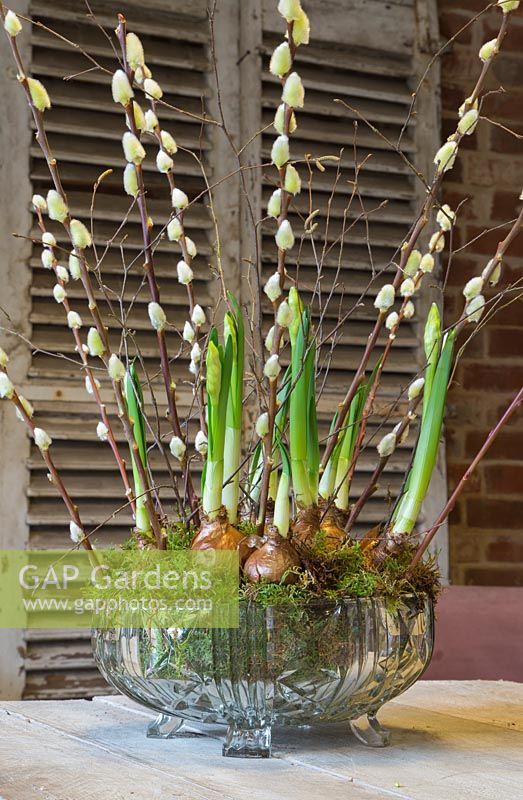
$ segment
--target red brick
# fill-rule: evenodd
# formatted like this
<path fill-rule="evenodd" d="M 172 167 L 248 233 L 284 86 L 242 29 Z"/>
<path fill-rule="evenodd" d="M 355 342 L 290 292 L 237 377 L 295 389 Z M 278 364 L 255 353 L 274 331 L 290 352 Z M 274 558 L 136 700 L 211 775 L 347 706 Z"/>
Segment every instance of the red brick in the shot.
<path fill-rule="evenodd" d="M 473 567 L 464 569 L 464 584 L 469 585 L 492 586 L 523 586 L 523 567 L 500 568 L 488 567 Z"/>
<path fill-rule="evenodd" d="M 488 544 L 486 554 L 489 561 L 508 562 L 512 563 L 517 562 L 523 562 L 523 541 L 512 541 L 506 538 L 499 538 L 495 541 Z"/>
<path fill-rule="evenodd" d="M 469 465 L 469 462 L 449 462 L 447 465 L 447 473 L 449 485 L 449 489 L 453 489 L 458 484 Z M 467 482 L 463 494 L 477 493 L 481 491 L 482 486 L 481 473 L 481 467 L 480 467 L 474 471 L 471 477 Z"/>
<path fill-rule="evenodd" d="M 503 153 L 507 153 L 520 155 L 523 151 L 523 141 L 515 136 L 507 130 L 496 126 L 491 126 L 491 149 L 496 152 Z M 512 211 L 509 211 L 505 218 L 510 217 L 513 213 L 514 207 L 517 202 L 517 195 L 512 197 Z M 521 135 L 521 125 L 510 127 L 510 130 Z"/>
<path fill-rule="evenodd" d="M 467 522 L 471 527 L 488 529 L 495 531 L 500 528 L 503 529 L 515 529 L 520 530 L 523 518 L 523 501 L 511 500 L 509 504 L 503 500 L 472 498 L 468 498 L 466 503 L 467 515 Z"/>
<path fill-rule="evenodd" d="M 495 465 L 485 464 L 483 469 L 485 477 L 486 487 L 488 493 L 514 495 L 522 496 L 523 492 L 523 463 L 519 464 L 499 464 Z"/>
<path fill-rule="evenodd" d="M 441 14 L 439 19 L 441 35 L 448 41 L 454 36 L 466 25 L 469 20 L 460 13 L 450 12 L 446 12 Z M 467 45 L 471 43 L 472 39 L 472 27 L 474 26 L 469 24 L 465 30 L 454 41 L 462 45 Z"/>
<path fill-rule="evenodd" d="M 467 226 L 467 241 L 474 242 L 468 247 L 468 252 L 480 254 L 491 257 L 495 254 L 499 243 L 508 233 L 511 226 L 508 224 L 496 230 L 489 230 L 485 228 L 472 226 Z M 512 243 L 508 253 L 514 257 L 523 257 L 523 237 L 518 237 Z M 507 223 L 513 218 L 517 214 L 512 214 Z M 517 199 L 515 205 L 517 204 Z"/>
<path fill-rule="evenodd" d="M 507 328 L 491 328 L 488 332 L 488 354 L 499 358 L 520 357 L 523 353 L 523 327 L 517 328 Z"/>
<path fill-rule="evenodd" d="M 521 25 L 521 19 L 513 15 L 510 23 L 508 32 L 503 42 L 501 59 L 504 53 L 513 51 L 521 55 L 523 44 L 523 29 Z M 493 18 L 489 16 L 485 21 L 483 26 L 484 32 L 484 39 L 487 40 L 497 37 L 499 29 L 499 18 Z"/>
<path fill-rule="evenodd" d="M 523 384 L 523 364 L 510 367 L 499 365 L 480 363 L 466 364 L 463 368 L 463 385 L 465 389 L 470 389 L 485 390 L 491 392 L 494 390 L 507 391 L 516 390 Z"/>
<path fill-rule="evenodd" d="M 495 119 L 497 121 L 506 122 L 510 125 L 515 125 L 523 121 L 522 94 L 512 88 L 509 92 L 490 94 L 485 99 L 482 108 L 482 115 Z"/>
<path fill-rule="evenodd" d="M 523 64 L 523 60 L 510 54 L 505 53 L 495 60 L 492 66 L 492 74 L 496 80 L 500 82 L 503 87 L 510 90 L 513 86 L 519 88 L 521 84 L 521 71 Z"/>
<path fill-rule="evenodd" d="M 488 459 L 499 459 L 505 461 L 513 461 L 521 462 L 523 455 L 523 432 L 505 429 L 497 437 L 488 452 Z M 490 431 L 488 430 L 482 431 L 478 430 L 469 432 L 466 435 L 465 444 L 466 456 L 471 458 L 479 451 Z"/>

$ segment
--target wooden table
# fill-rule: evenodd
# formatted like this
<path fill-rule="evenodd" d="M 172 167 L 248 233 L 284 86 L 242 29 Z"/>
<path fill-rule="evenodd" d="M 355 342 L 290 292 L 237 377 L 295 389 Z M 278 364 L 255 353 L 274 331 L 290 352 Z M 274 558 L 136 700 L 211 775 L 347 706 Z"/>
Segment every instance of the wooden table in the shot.
<path fill-rule="evenodd" d="M 392 729 L 392 746 L 382 750 L 369 750 L 352 738 L 345 725 L 324 726 L 310 731 L 276 731 L 273 760 L 243 760 L 222 758 L 219 739 L 224 729 L 191 727 L 173 740 L 146 740 L 145 726 L 151 714 L 121 697 L 103 697 L 90 701 L 0 702 L 0 797 L 4 800 L 170 800 L 302 800 L 380 800 L 384 798 L 427 800 L 523 800 L 523 684 L 498 682 L 448 682 L 422 681 L 380 712 L 381 721 Z"/>

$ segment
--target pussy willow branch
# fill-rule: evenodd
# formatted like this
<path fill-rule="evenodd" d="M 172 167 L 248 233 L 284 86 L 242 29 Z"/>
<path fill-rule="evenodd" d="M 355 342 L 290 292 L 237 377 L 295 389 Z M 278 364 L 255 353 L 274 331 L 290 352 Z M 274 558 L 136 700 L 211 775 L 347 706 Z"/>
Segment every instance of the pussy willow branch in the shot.
<path fill-rule="evenodd" d="M 321 464 L 323 470 L 326 466 L 338 441 L 338 435 L 346 417 L 353 399 L 364 378 L 365 371 L 376 344 L 387 315 L 381 311 L 377 319 L 373 330 L 369 336 L 362 359 L 346 395 L 340 406 L 337 420 L 332 431 L 329 435 Z M 406 246 L 402 248 L 400 260 L 393 282 L 393 287 L 397 290 L 401 282 L 408 259 L 429 220 L 430 212 L 443 179 L 444 171 L 438 170 L 433 180 L 419 216 L 407 241 Z M 466 103 L 466 110 L 472 108 L 481 91 L 490 68 L 498 54 L 507 32 L 510 14 L 503 14 L 497 38 L 497 52 L 483 66 L 473 91 Z M 459 145 L 465 135 L 458 132 L 453 140 Z"/>
<path fill-rule="evenodd" d="M 56 467 L 48 449 L 39 448 L 40 453 L 48 469 L 51 481 L 59 493 L 68 511 L 71 520 L 84 534 L 80 542 L 84 548 L 89 550 L 93 549 L 89 540 L 85 535 L 85 530 L 77 507 L 72 500 Z M 13 389 L 13 395 L 8 398 L 20 414 L 25 424 L 31 433 L 33 440 L 36 427 L 31 417 L 27 412 L 16 389 Z M 0 372 L 7 374 L 6 368 L 0 368 Z"/>
<path fill-rule="evenodd" d="M 37 130 L 36 138 L 46 160 L 54 186 L 68 209 L 67 197 L 61 181 L 57 160 L 53 155 L 47 139 L 42 113 L 36 108 L 33 102 L 27 81 L 25 69 L 16 42 L 16 38 L 8 35 L 13 55 L 19 74 L 19 80 L 24 90 Z M 121 382 L 117 381 L 112 381 L 113 390 L 116 397 L 118 409 L 118 415 L 122 423 L 128 444 L 135 456 L 141 479 L 145 489 L 150 488 L 149 478 L 139 455 L 138 447 L 134 437 L 132 424 L 127 413 Z M 89 269 L 83 249 L 75 253 L 80 263 L 82 284 L 88 300 L 89 309 L 97 330 L 103 342 L 106 353 L 111 352 L 107 330 L 104 325 L 96 302 L 89 274 Z M 158 546 L 162 546 L 163 537 L 154 506 L 149 494 L 147 494 L 147 503 L 153 529 Z M 63 224 L 74 248 L 70 228 L 70 218 L 69 213 Z M 0 0 L 0 17 L 4 22 L 6 13 L 3 2 Z M 107 364 L 102 355 L 101 359 L 107 369 Z"/>
<path fill-rule="evenodd" d="M 508 407 L 503 415 L 494 428 L 492 429 L 487 438 L 461 479 L 445 506 L 430 529 L 425 535 L 415 554 L 409 569 L 408 575 L 420 561 L 435 535 L 438 531 L 441 525 L 453 509 L 459 496 L 465 487 L 474 470 L 484 456 L 488 451 L 501 431 L 517 411 L 523 403 L 523 386 Z"/>
<path fill-rule="evenodd" d="M 94 372 L 90 366 L 88 360 L 79 332 L 78 328 L 73 328 L 72 332 L 75 342 L 75 348 L 80 357 L 91 387 L 94 398 L 98 406 L 101 419 L 107 430 L 107 437 L 119 469 L 124 486 L 126 495 L 131 505 L 133 512 L 135 512 L 135 505 L 133 493 L 127 474 L 125 462 L 121 455 L 115 438 L 105 404 L 103 403 Z M 39 227 L 43 234 L 47 231 L 41 210 L 37 208 L 37 214 Z M 66 291 L 66 285 L 63 280 L 59 277 L 57 270 L 57 265 L 55 262 L 53 269 L 57 282 Z M 67 294 L 62 303 L 66 317 L 71 309 Z M 49 247 L 50 250 L 54 253 L 54 248 Z"/>
<path fill-rule="evenodd" d="M 147 208 L 146 193 L 142 165 L 138 163 L 135 167 L 138 184 L 138 195 L 137 202 L 140 214 L 145 261 L 143 268 L 146 275 L 152 301 L 160 304 L 161 300 L 154 268 L 151 238 L 148 221 L 149 217 Z M 181 428 L 176 403 L 176 389 L 171 374 L 165 334 L 164 330 L 157 330 L 157 336 L 162 372 L 169 411 L 169 419 L 174 435 L 185 441 L 186 437 Z M 184 479 L 188 492 L 189 505 L 194 514 L 198 508 L 198 501 L 189 472 L 187 454 L 181 461 Z M 126 44 L 126 21 L 124 16 L 119 13 L 116 34 L 121 46 L 123 62 L 127 69 Z M 134 118 L 132 100 L 125 108 L 130 130 L 139 139 Z"/>

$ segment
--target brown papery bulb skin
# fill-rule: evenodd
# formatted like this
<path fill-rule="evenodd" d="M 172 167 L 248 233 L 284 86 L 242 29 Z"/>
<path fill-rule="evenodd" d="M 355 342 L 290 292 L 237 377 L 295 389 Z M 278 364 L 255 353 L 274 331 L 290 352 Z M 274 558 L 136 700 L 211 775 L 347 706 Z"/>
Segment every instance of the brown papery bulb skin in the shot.
<path fill-rule="evenodd" d="M 281 537 L 275 528 L 271 526 L 267 534 L 262 540 L 262 545 L 250 555 L 243 568 L 244 573 L 249 580 L 254 583 L 263 580 L 273 583 L 281 583 L 284 575 L 289 570 L 301 566 L 301 561 L 296 551 L 287 539 Z M 289 573 L 283 581 L 283 586 L 296 582 L 298 577 L 295 573 Z"/>
<path fill-rule="evenodd" d="M 292 530 L 292 537 L 302 546 L 308 548 L 314 548 L 317 542 L 322 544 L 329 552 L 337 550 L 345 543 L 346 535 L 342 525 L 341 513 L 334 508 L 330 508 L 324 516 L 324 507 L 313 506 L 299 511 Z"/>
<path fill-rule="evenodd" d="M 191 544 L 191 550 L 224 550 L 239 551 L 240 563 L 242 566 L 252 552 L 252 548 L 247 543 L 246 537 L 237 529 L 229 523 L 225 509 L 221 509 L 219 514 L 215 519 L 211 519 L 204 517 L 201 525 Z"/>

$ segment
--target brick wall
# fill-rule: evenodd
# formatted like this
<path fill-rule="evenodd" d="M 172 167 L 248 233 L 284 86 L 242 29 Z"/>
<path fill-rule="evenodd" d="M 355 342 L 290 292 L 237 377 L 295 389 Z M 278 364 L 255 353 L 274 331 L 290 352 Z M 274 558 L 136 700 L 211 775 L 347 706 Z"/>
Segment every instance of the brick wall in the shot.
<path fill-rule="evenodd" d="M 523 585 L 523 412 L 501 435 L 471 481 L 451 518 L 451 576 L 454 583 L 503 586 Z M 444 199 L 453 209 L 464 200 L 458 232 L 454 239 L 455 250 L 478 236 L 476 241 L 453 257 L 449 281 L 450 309 L 453 320 L 462 308 L 461 290 L 466 280 L 481 273 L 507 228 L 482 235 L 484 231 L 514 218 L 523 184 L 523 141 L 486 121 L 481 121 L 474 136 L 467 138 L 460 152 L 460 159 L 446 183 Z M 523 381 L 523 301 L 522 297 L 501 311 L 468 347 L 459 365 L 451 394 L 447 434 L 449 482 L 452 488 L 487 435 L 490 428 Z M 482 43 L 496 36 L 501 16 L 499 9 L 491 9 L 451 46 L 442 61 L 443 132 L 445 136 L 454 130 L 457 110 L 474 85 L 480 64 L 477 54 Z M 503 86 L 506 92 L 493 94 L 485 100 L 482 113 L 523 135 L 523 7 L 519 8 L 505 42 L 504 51 L 495 65 L 488 89 L 495 90 Z M 440 0 L 440 24 L 442 36 L 447 40 L 487 4 L 482 0 Z M 523 233 L 512 247 L 505 264 L 503 286 L 523 275 Z"/>

